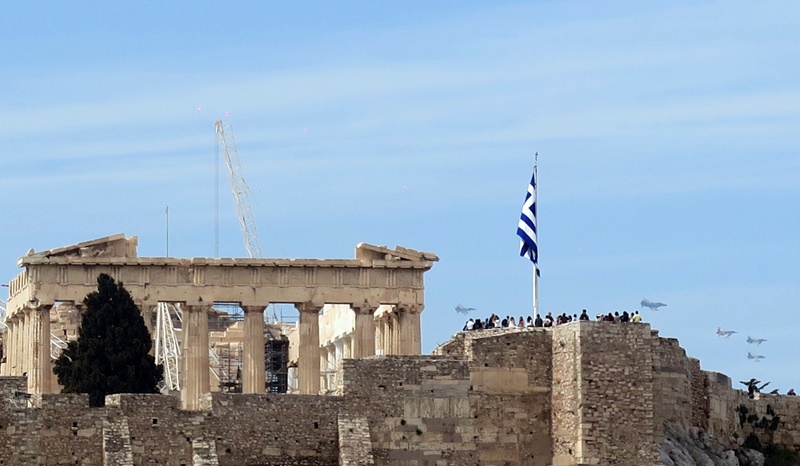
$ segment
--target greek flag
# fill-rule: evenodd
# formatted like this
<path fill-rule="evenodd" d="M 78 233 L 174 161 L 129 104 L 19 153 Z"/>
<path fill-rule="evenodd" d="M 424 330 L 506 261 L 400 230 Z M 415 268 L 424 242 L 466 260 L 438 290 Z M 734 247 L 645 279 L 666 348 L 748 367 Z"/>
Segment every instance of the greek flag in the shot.
<path fill-rule="evenodd" d="M 535 166 L 533 175 L 530 183 L 528 187 L 519 223 L 518 224 L 517 234 L 520 238 L 520 256 L 528 257 L 532 261 L 536 268 L 537 276 L 540 275 L 538 267 L 537 225 L 536 214 L 536 184 L 537 170 Z"/>

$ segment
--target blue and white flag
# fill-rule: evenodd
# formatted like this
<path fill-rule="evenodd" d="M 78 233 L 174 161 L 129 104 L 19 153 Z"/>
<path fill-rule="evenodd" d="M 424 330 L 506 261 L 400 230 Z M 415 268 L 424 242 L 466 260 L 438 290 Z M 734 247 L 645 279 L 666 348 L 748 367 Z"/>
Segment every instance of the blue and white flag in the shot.
<path fill-rule="evenodd" d="M 537 230 L 536 207 L 536 202 L 537 198 L 536 191 L 536 186 L 537 170 L 535 166 L 532 179 L 528 187 L 526 197 L 522 209 L 520 220 L 518 224 L 517 235 L 521 238 L 520 245 L 520 256 L 528 257 L 533 263 L 536 268 L 537 275 L 539 275 L 538 262 Z"/>

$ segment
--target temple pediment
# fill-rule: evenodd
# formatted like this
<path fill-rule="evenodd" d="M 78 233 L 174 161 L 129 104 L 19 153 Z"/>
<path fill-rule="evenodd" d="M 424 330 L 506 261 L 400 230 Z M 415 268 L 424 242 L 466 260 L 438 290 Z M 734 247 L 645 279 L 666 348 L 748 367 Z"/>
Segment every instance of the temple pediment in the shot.
<path fill-rule="evenodd" d="M 25 257 L 47 258 L 60 257 L 78 257 L 83 258 L 90 257 L 109 257 L 124 258 L 137 257 L 137 253 L 138 237 L 134 236 L 127 239 L 124 234 L 117 234 L 108 236 L 67 246 L 39 252 L 35 252 L 32 248 Z"/>
<path fill-rule="evenodd" d="M 439 260 L 438 256 L 433 253 L 417 251 L 412 249 L 396 246 L 393 250 L 385 246 L 378 246 L 365 243 L 359 243 L 356 248 L 356 259 L 363 260 L 394 261 L 426 261 L 435 262 Z"/>

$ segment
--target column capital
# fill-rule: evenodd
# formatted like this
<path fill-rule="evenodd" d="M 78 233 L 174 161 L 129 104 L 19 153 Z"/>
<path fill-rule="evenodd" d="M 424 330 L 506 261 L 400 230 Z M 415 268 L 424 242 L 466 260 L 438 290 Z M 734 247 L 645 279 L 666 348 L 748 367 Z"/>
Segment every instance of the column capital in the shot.
<path fill-rule="evenodd" d="M 413 314 L 420 314 L 425 306 L 421 304 L 406 304 L 402 303 L 395 305 L 395 309 L 397 313 L 401 312 Z"/>
<path fill-rule="evenodd" d="M 351 307 L 357 315 L 374 315 L 374 312 L 377 310 L 378 306 L 371 305 L 364 303 L 360 304 L 352 304 Z"/>
<path fill-rule="evenodd" d="M 268 305 L 241 305 L 240 308 L 246 313 L 263 313 L 266 309 Z"/>
<path fill-rule="evenodd" d="M 49 312 L 53 308 L 53 304 L 38 304 L 38 301 L 35 306 L 30 305 L 34 303 L 32 302 L 28 304 L 23 308 L 24 313 L 28 315 L 37 312 Z"/>
<path fill-rule="evenodd" d="M 295 303 L 295 308 L 301 313 L 311 313 L 318 314 L 323 306 L 312 302 L 306 302 L 302 303 Z"/>
<path fill-rule="evenodd" d="M 207 313 L 214 307 L 210 304 L 204 304 L 198 305 L 196 304 L 188 305 L 184 303 L 181 307 L 185 308 L 189 312 L 198 312 L 196 313 L 205 312 Z"/>

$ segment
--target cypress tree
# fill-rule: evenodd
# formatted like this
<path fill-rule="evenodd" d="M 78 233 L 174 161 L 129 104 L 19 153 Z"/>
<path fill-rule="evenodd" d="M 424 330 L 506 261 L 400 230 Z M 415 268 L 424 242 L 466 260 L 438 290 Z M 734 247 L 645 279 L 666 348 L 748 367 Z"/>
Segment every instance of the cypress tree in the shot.
<path fill-rule="evenodd" d="M 98 290 L 85 296 L 84 303 L 87 308 L 83 316 L 78 339 L 71 342 L 54 364 L 53 370 L 63 388 L 62 393 L 89 393 L 90 406 L 103 406 L 106 394 L 129 393 L 158 393 L 157 385 L 163 376 L 163 368 L 155 363 L 154 357 L 148 354 L 152 345 L 151 338 L 138 309 L 130 295 L 121 282 L 117 284 L 110 275 L 102 274 L 97 278 Z"/>

